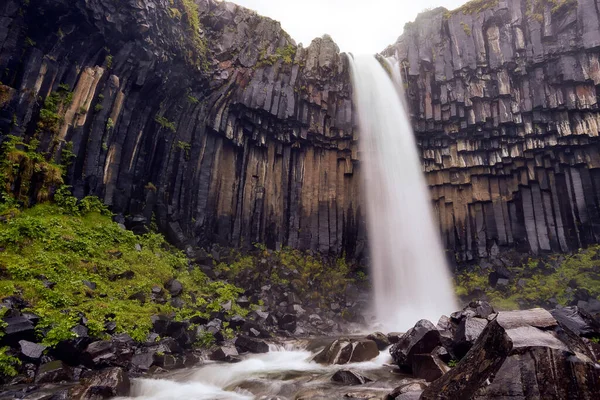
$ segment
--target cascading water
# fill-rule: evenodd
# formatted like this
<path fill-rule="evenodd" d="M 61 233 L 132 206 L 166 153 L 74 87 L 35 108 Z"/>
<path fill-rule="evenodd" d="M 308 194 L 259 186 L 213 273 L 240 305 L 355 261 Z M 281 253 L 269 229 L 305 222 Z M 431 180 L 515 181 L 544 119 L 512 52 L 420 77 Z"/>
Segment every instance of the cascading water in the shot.
<path fill-rule="evenodd" d="M 413 132 L 406 110 L 401 101 L 401 89 L 396 87 L 380 63 L 372 55 L 350 58 L 355 100 L 360 131 L 361 166 L 363 166 L 371 258 L 375 310 L 378 321 L 389 331 L 409 329 L 420 319 L 428 319 L 435 323 L 440 316 L 457 309 L 452 284 L 437 227 L 434 223 L 430 195 L 422 172 Z"/>

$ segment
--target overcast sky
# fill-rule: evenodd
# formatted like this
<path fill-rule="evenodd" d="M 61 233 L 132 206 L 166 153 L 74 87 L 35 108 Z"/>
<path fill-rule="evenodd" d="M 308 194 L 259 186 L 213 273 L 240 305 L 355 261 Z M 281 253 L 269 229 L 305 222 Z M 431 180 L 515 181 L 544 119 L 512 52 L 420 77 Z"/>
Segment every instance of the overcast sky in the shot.
<path fill-rule="evenodd" d="M 235 3 L 257 11 L 261 14 L 281 22 L 283 28 L 299 43 L 303 43 L 306 48 L 315 37 L 319 37 L 326 33 L 332 36 L 342 51 L 358 54 L 378 53 L 394 42 L 402 32 L 405 23 L 414 20 L 418 13 L 426 9 L 442 6 L 452 10 L 467 2 L 467 0 L 230 0 Z"/>

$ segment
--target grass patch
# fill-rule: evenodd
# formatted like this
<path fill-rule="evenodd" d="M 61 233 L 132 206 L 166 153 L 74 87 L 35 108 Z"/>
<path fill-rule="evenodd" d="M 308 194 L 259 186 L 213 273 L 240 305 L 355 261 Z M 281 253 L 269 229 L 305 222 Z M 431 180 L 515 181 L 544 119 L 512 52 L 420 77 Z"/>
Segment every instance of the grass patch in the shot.
<path fill-rule="evenodd" d="M 152 326 L 151 316 L 157 314 L 175 314 L 177 319 L 184 320 L 196 315 L 208 317 L 211 312 L 220 310 L 222 303 L 237 299 L 243 290 L 221 281 L 211 281 L 198 269 L 189 268 L 187 260 L 183 253 L 169 245 L 161 235 L 153 233 L 139 236 L 122 229 L 112 221 L 108 211 L 97 198 L 91 197 L 78 201 L 63 190 L 56 194 L 56 204 L 45 204 L 17 212 L 0 225 L 0 246 L 5 249 L 0 255 L 0 291 L 3 297 L 14 295 L 21 297 L 31 304 L 29 311 L 41 316 L 37 329 L 44 344 L 51 346 L 75 336 L 71 330 L 84 315 L 88 319 L 87 326 L 92 336 L 100 338 L 105 337 L 104 326 L 107 321 L 116 321 L 118 332 L 126 332 L 138 341 L 144 341 Z M 161 287 L 172 278 L 180 279 L 185 289 L 181 297 L 186 305 L 182 308 L 174 308 L 169 303 L 159 304 L 149 300 L 153 286 Z M 114 279 L 117 275 L 132 272 L 133 279 Z M 248 311 L 236 306 L 229 312 L 244 315 Z M 132 296 L 141 292 L 148 301 L 133 300 Z M 95 290 L 85 285 L 83 281 L 94 282 Z M 165 290 L 166 301 L 170 297 Z M 48 282 L 55 284 L 49 289 Z"/>
<path fill-rule="evenodd" d="M 571 255 L 556 255 L 543 260 L 531 259 L 525 264 L 508 268 L 514 276 L 506 286 L 493 288 L 489 286 L 488 279 L 489 270 L 483 271 L 477 268 L 471 271 L 459 273 L 456 278 L 456 292 L 458 296 L 464 299 L 474 298 L 483 293 L 496 308 L 503 309 L 512 309 L 536 307 L 547 307 L 553 303 L 552 299 L 561 305 L 566 306 L 574 301 L 577 291 L 584 290 L 591 296 L 596 298 L 600 296 L 600 245 L 595 245 Z"/>

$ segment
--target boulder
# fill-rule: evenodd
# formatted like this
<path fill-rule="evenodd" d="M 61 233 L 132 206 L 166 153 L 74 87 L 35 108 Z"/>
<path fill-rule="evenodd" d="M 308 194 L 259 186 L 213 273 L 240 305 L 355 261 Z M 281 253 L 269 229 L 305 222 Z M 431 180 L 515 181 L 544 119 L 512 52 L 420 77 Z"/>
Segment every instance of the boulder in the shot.
<path fill-rule="evenodd" d="M 421 320 L 412 328 L 401 337 L 398 342 L 391 347 L 390 352 L 395 363 L 402 369 L 410 371 L 412 367 L 412 357 L 416 354 L 425 354 L 430 352 L 434 349 L 442 344 L 440 333 L 430 321 L 425 320 Z"/>
<path fill-rule="evenodd" d="M 135 368 L 141 371 L 147 371 L 154 365 L 155 357 L 157 351 L 157 347 L 149 348 L 140 350 L 134 354 L 131 361 L 131 365 Z"/>
<path fill-rule="evenodd" d="M 297 319 L 296 315 L 292 314 L 285 314 L 279 319 L 278 324 L 280 329 L 290 332 L 294 332 L 296 330 L 297 324 Z"/>
<path fill-rule="evenodd" d="M 84 379 L 82 384 L 72 389 L 70 393 L 70 398 L 78 400 L 91 400 L 108 399 L 119 396 L 128 396 L 130 392 L 131 386 L 130 380 L 126 372 L 121 368 L 116 367 L 106 369 L 99 371 Z"/>
<path fill-rule="evenodd" d="M 454 340 L 452 345 L 454 354 L 460 359 L 466 354 L 488 324 L 488 320 L 486 319 L 468 316 L 470 317 L 463 318 L 459 325 L 454 336 Z"/>
<path fill-rule="evenodd" d="M 382 351 L 389 347 L 391 344 L 389 338 L 384 334 L 380 332 L 376 332 L 367 336 L 367 339 L 370 340 L 374 341 L 376 343 L 379 350 Z"/>
<path fill-rule="evenodd" d="M 335 382 L 341 383 L 345 385 L 361 385 L 373 381 L 357 372 L 352 370 L 343 369 L 338 371 L 332 376 L 331 380 Z"/>
<path fill-rule="evenodd" d="M 595 399 L 600 382 L 600 371 L 592 359 L 577 350 L 584 347 L 582 343 L 571 342 L 581 339 L 573 335 L 569 337 L 569 344 L 560 339 L 561 330 L 556 319 L 548 312 L 541 309 L 524 311 L 501 312 L 486 327 L 473 346 L 458 365 L 426 388 L 421 396 L 422 400 L 467 399 L 503 399 L 507 398 L 516 399 L 540 398 L 545 399 Z"/>
<path fill-rule="evenodd" d="M 39 368 L 35 379 L 35 383 L 56 383 L 64 381 L 69 381 L 72 377 L 72 372 L 70 367 L 68 367 L 63 361 L 57 360 L 42 364 Z"/>
<path fill-rule="evenodd" d="M 42 356 L 47 346 L 45 346 L 24 340 L 19 341 L 20 350 L 20 354 L 26 359 L 33 361 L 39 360 Z"/>
<path fill-rule="evenodd" d="M 33 323 L 29 319 L 24 316 L 17 316 L 15 317 L 5 318 L 4 320 L 5 326 L 4 330 L 5 336 L 3 339 L 6 343 L 12 344 L 16 344 L 20 340 L 35 341 L 35 331 Z"/>
<path fill-rule="evenodd" d="M 224 346 L 219 347 L 210 354 L 209 358 L 214 361 L 227 362 L 237 362 L 241 361 L 239 354 L 235 347 Z"/>
<path fill-rule="evenodd" d="M 424 380 L 418 379 L 402 379 L 399 383 L 398 387 L 395 389 L 385 397 L 385 400 L 408 399 L 414 398 L 418 399 L 422 392 L 427 386 L 427 384 Z"/>
<path fill-rule="evenodd" d="M 414 377 L 422 379 L 428 382 L 433 382 L 449 371 L 450 369 L 436 354 L 415 354 L 412 359 L 412 369 Z"/>
<path fill-rule="evenodd" d="M 176 297 L 180 295 L 183 291 L 183 286 L 181 282 L 175 279 L 172 279 L 165 284 L 165 289 L 170 293 L 172 297 Z"/>
<path fill-rule="evenodd" d="M 237 337 L 234 343 L 237 349 L 242 352 L 259 353 L 265 353 L 269 352 L 269 346 L 265 342 L 246 336 L 242 335 Z"/>
<path fill-rule="evenodd" d="M 567 329 L 576 335 L 584 337 L 589 337 L 600 336 L 600 323 L 587 312 L 575 306 L 569 307 L 561 307 L 551 311 L 552 316 L 554 317 L 563 328 Z"/>
<path fill-rule="evenodd" d="M 336 364 L 340 365 L 350 363 L 368 361 L 378 356 L 379 352 L 377 345 L 374 341 L 365 339 L 359 340 L 341 338 L 333 342 L 314 357 L 314 361 L 321 364 Z"/>

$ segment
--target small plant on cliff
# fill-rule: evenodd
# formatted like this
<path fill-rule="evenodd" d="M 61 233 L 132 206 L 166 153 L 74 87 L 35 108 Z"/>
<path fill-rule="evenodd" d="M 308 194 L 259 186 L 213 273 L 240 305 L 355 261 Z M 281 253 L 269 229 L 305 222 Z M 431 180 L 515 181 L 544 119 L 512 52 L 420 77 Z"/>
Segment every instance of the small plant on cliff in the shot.
<path fill-rule="evenodd" d="M 178 141 L 177 146 L 178 149 L 182 150 L 182 151 L 184 154 L 184 158 L 185 160 L 189 160 L 190 156 L 191 144 L 186 142 L 180 141 Z"/>
<path fill-rule="evenodd" d="M 494 8 L 499 5 L 499 0 L 473 0 L 456 9 L 451 11 L 448 11 L 445 15 L 446 18 L 449 18 L 453 15 L 460 13 L 464 15 L 471 15 L 480 13 L 488 9 Z"/>
<path fill-rule="evenodd" d="M 61 166 L 45 159 L 45 156 L 37 152 L 39 141 L 33 139 L 26 143 L 20 138 L 9 134 L 2 146 L 2 153 L 3 157 L 0 163 L 0 191 L 1 191 L 28 206 L 31 196 L 35 196 L 38 202 L 49 200 L 51 189 L 63 183 Z"/>
<path fill-rule="evenodd" d="M 45 100 L 42 109 L 40 110 L 39 119 L 37 126 L 38 132 L 47 132 L 53 135 L 58 134 L 59 128 L 63 121 L 63 115 L 66 110 L 67 106 L 71 104 L 73 98 L 73 94 L 70 90 L 70 85 L 60 84 L 57 91 L 51 93 Z"/>
<path fill-rule="evenodd" d="M 156 117 L 155 115 L 155 120 L 161 127 L 169 130 L 174 133 L 176 132 L 176 127 L 175 123 L 162 116 L 157 115 Z"/>
<path fill-rule="evenodd" d="M 467 36 L 471 36 L 472 34 L 471 27 L 470 29 L 469 25 L 463 22 L 461 22 L 461 25 L 464 31 Z"/>

